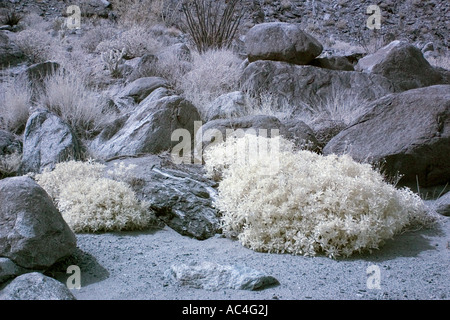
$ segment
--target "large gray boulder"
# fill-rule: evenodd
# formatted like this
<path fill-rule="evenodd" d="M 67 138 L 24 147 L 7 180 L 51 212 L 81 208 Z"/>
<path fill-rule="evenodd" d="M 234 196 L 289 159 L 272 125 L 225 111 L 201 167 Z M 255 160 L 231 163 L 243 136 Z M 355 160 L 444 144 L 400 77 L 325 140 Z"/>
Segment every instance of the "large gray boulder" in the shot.
<path fill-rule="evenodd" d="M 280 284 L 277 280 L 273 277 L 251 268 L 240 265 L 222 265 L 204 261 L 206 262 L 172 265 L 165 273 L 166 282 L 197 289 L 202 289 L 214 291 L 226 289 L 243 290 L 260 290 Z"/>
<path fill-rule="evenodd" d="M 64 284 L 54 279 L 37 272 L 32 272 L 20 276 L 16 278 L 3 289 L 0 293 L 0 300 L 77 300 L 74 296 Z"/>
<path fill-rule="evenodd" d="M 396 40 L 372 54 L 360 59 L 355 70 L 381 75 L 392 81 L 397 91 L 403 91 L 412 89 L 440 84 L 450 84 L 445 79 L 445 75 L 436 68 L 432 67 L 424 57 L 420 49 L 407 42 Z"/>
<path fill-rule="evenodd" d="M 7 257 L 20 267 L 31 269 L 42 269 L 50 266 L 58 260 L 71 254 L 76 248 L 76 240 L 75 236 L 45 191 L 35 182 L 31 178 L 23 176 L 0 180 L 0 257 Z"/>
<path fill-rule="evenodd" d="M 7 68 L 15 66 L 20 63 L 26 61 L 26 57 L 25 55 L 14 42 L 11 38 L 9 31 L 0 31 L 0 69 Z"/>
<path fill-rule="evenodd" d="M 216 183 L 204 177 L 200 166 L 189 166 L 190 170 L 182 170 L 175 168 L 171 160 L 167 158 L 167 164 L 160 163 L 161 157 L 150 155 L 145 157 L 115 160 L 107 164 L 112 167 L 116 163 L 122 163 L 126 166 L 131 165 L 136 165 L 136 169 L 130 171 L 128 175 L 133 189 L 138 199 L 148 201 L 157 218 L 165 224 L 180 234 L 200 240 L 208 239 L 221 231 L 219 211 L 214 207 L 213 202 L 217 195 L 216 191 L 213 187 Z"/>
<path fill-rule="evenodd" d="M 321 54 L 323 47 L 315 38 L 305 32 L 300 28 L 300 24 L 277 22 L 266 23 L 258 24 L 251 28 L 246 35 L 245 40 L 246 49 L 249 61 L 252 62 L 259 60 L 274 60 L 303 65 L 308 63 Z"/>
<path fill-rule="evenodd" d="M 84 16 L 88 17 L 95 16 L 104 18 L 108 18 L 110 12 L 112 7 L 110 2 L 106 0 L 86 0 L 81 3 L 81 15 Z"/>
<path fill-rule="evenodd" d="M 147 97 L 151 93 L 156 89 L 160 87 L 167 87 L 168 83 L 165 79 L 158 77 L 143 77 L 129 83 L 123 88 L 119 94 L 119 97 L 129 97 L 133 98 L 134 102 L 139 103 Z"/>
<path fill-rule="evenodd" d="M 109 138 L 105 141 L 105 135 L 101 133 L 90 145 L 91 152 L 101 158 L 111 158 L 116 156 L 129 155 L 134 155 L 144 153 L 156 154 L 170 149 L 178 143 L 171 139 L 173 132 L 177 129 L 186 129 L 193 137 L 194 125 L 194 121 L 200 121 L 200 116 L 197 110 L 191 103 L 179 96 L 173 95 L 166 95 L 168 91 L 162 87 L 156 90 L 140 103 L 129 117 L 123 123 L 121 128 L 116 127 L 113 134 L 108 134 Z"/>
<path fill-rule="evenodd" d="M 402 93 L 389 95 L 374 102 L 370 105 L 370 111 L 360 118 L 354 123 L 334 137 L 324 148 L 324 155 L 333 153 L 340 154 L 347 153 L 357 161 L 384 162 L 383 168 L 389 174 L 394 175 L 398 172 L 404 176 L 400 181 L 400 185 L 414 184 L 418 182 L 421 187 L 429 187 L 447 183 L 450 179 L 449 157 L 450 153 L 450 85 L 439 85 L 406 91 Z"/>
<path fill-rule="evenodd" d="M 395 91 L 391 82 L 383 76 L 353 71 L 347 71 L 331 70 L 307 65 L 302 66 L 276 61 L 257 61 L 249 64 L 245 69 L 241 81 L 244 89 L 251 94 L 267 93 L 271 95 L 279 106 L 287 106 L 291 108 L 290 116 L 303 116 L 309 109 L 304 105 L 320 108 L 322 104 L 339 99 L 343 100 L 341 96 L 348 97 L 350 101 L 357 99 L 361 101 L 372 101 Z"/>
<path fill-rule="evenodd" d="M 207 108 L 206 117 L 205 121 L 209 121 L 219 119 L 225 119 L 230 118 L 241 117 L 246 114 L 246 100 L 245 96 L 242 92 L 238 91 L 228 93 L 224 94 L 215 99 Z"/>
<path fill-rule="evenodd" d="M 50 111 L 43 109 L 38 109 L 29 118 L 26 125 L 23 141 L 23 156 L 20 171 L 23 174 L 30 172 L 35 172 L 39 173 L 46 169 L 52 170 L 57 163 L 69 160 L 80 160 L 82 156 L 82 147 L 81 143 L 70 126 Z"/>

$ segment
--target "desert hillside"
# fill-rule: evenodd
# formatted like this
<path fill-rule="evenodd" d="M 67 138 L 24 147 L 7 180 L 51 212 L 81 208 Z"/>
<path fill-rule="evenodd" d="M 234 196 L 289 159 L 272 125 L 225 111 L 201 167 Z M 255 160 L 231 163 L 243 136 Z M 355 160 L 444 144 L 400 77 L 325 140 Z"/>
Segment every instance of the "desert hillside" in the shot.
<path fill-rule="evenodd" d="M 421 299 L 446 300 L 450 297 L 448 272 L 450 195 L 450 108 L 449 1 L 254 0 L 130 0 L 26 1 L 4 0 L 0 2 L 0 300 L 78 299 L 223 300 L 371 299 Z"/>

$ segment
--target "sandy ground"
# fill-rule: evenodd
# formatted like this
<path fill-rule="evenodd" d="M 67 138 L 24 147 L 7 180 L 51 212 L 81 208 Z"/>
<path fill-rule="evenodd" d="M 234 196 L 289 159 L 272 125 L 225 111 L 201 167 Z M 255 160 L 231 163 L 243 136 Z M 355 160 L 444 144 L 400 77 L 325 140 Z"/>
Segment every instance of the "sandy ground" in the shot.
<path fill-rule="evenodd" d="M 381 248 L 371 254 L 357 255 L 347 259 L 334 260 L 324 256 L 312 257 L 295 256 L 287 254 L 272 254 L 255 252 L 242 246 L 239 242 L 218 236 L 202 241 L 182 236 L 167 227 L 159 230 L 140 232 L 128 232 L 97 234 L 77 234 L 79 251 L 70 263 L 79 265 L 81 272 L 81 289 L 72 290 L 77 299 L 84 300 L 110 299 L 133 300 L 150 300 L 154 299 L 167 300 L 189 299 L 196 300 L 250 300 L 273 299 L 287 300 L 308 299 L 356 300 L 363 299 L 396 299 L 446 300 L 450 299 L 450 272 L 449 266 L 450 244 L 450 218 L 444 217 L 436 228 L 406 232 L 389 241 Z M 189 262 L 191 261 L 209 261 L 221 264 L 241 264 L 257 269 L 275 277 L 279 280 L 280 285 L 259 291 L 230 290 L 210 291 L 183 287 L 165 282 L 164 273 L 172 264 Z M 370 265 L 375 265 L 380 271 L 380 289 L 368 287 L 375 273 L 366 274 Z M 54 270 L 51 275 L 65 283 L 69 275 Z"/>

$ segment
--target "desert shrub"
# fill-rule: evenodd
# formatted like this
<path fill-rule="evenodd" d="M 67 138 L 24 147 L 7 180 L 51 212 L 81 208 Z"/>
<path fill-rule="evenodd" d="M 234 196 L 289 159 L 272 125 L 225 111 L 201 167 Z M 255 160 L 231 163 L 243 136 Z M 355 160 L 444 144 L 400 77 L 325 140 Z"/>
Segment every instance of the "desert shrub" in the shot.
<path fill-rule="evenodd" d="M 197 48 L 198 52 L 202 53 L 212 49 L 230 48 L 233 40 L 239 27 L 243 12 L 242 7 L 238 7 L 239 0 L 220 1 L 208 0 L 190 0 L 183 1 L 182 10 L 184 14 L 186 22 L 186 28 L 193 41 Z"/>
<path fill-rule="evenodd" d="M 45 91 L 40 97 L 38 104 L 53 112 L 69 123 L 81 138 L 90 138 L 92 134 L 98 130 L 101 124 L 108 120 L 108 115 L 104 113 L 106 100 L 97 92 L 88 86 L 86 77 L 82 74 L 60 71 L 45 80 Z"/>
<path fill-rule="evenodd" d="M 187 57 L 180 57 L 176 50 L 166 50 L 157 54 L 157 61 L 152 66 L 150 76 L 157 76 L 161 77 L 165 79 L 170 83 L 173 88 L 180 88 L 182 84 L 182 80 L 185 74 L 191 70 L 192 70 L 192 65 Z"/>
<path fill-rule="evenodd" d="M 114 49 L 112 49 L 107 52 L 102 53 L 101 57 L 103 62 L 105 66 L 108 70 L 111 76 L 115 78 L 118 78 L 122 76 L 122 72 L 121 72 L 119 67 L 123 59 L 124 54 L 126 49 L 122 49 L 121 51 Z"/>
<path fill-rule="evenodd" d="M 23 76 L 18 78 L 7 78 L 6 81 L 1 84 L 0 99 L 0 128 L 15 133 L 21 133 L 24 129 L 30 113 L 30 109 L 31 89 L 30 85 Z"/>
<path fill-rule="evenodd" d="M 4 25 L 8 25 L 12 27 L 17 25 L 22 21 L 23 17 L 24 16 L 12 9 L 9 9 L 5 14 L 3 18 L 2 16 L 1 23 Z"/>
<path fill-rule="evenodd" d="M 167 13 L 165 8 L 168 8 L 170 1 L 164 0 L 112 0 L 111 2 L 114 9 L 118 14 L 120 24 L 127 26 L 137 24 L 145 25 L 149 26 L 163 22 Z"/>
<path fill-rule="evenodd" d="M 45 189 L 55 202 L 63 217 L 74 232 L 88 232 L 133 230 L 147 228 L 153 224 L 155 217 L 148 210 L 148 204 L 137 199 L 131 188 L 127 183 L 106 177 L 104 165 L 91 162 L 82 162 L 70 161 L 57 164 L 53 171 L 45 171 L 35 177 L 36 181 Z"/>
<path fill-rule="evenodd" d="M 36 63 L 44 62 L 52 59 L 55 53 L 58 48 L 58 43 L 47 31 L 38 29 L 27 29 L 18 33 L 16 37 L 15 41 L 17 45 L 24 53 L 28 57 L 31 62 Z"/>
<path fill-rule="evenodd" d="M 99 43 L 114 38 L 117 32 L 117 27 L 108 22 L 104 20 L 100 20 L 97 25 L 89 25 L 89 30 L 83 37 L 81 43 L 81 47 L 89 53 L 94 53 Z"/>
<path fill-rule="evenodd" d="M 330 257 L 349 256 L 354 253 L 378 248 L 385 241 L 406 228 L 412 223 L 428 221 L 428 214 L 421 199 L 408 189 L 397 189 L 384 181 L 383 176 L 368 164 L 359 164 L 346 155 L 342 156 L 331 155 L 325 156 L 302 150 L 295 151 L 293 146 L 282 138 L 277 147 L 267 156 L 256 157 L 251 161 L 242 161 L 242 152 L 236 154 L 234 150 L 247 150 L 251 146 L 267 143 L 268 138 L 247 135 L 240 139 L 229 139 L 224 143 L 211 147 L 205 155 L 206 169 L 210 175 L 217 175 L 220 171 L 222 178 L 219 185 L 219 196 L 216 202 L 216 207 L 224 213 L 222 219 L 224 233 L 229 236 L 236 235 L 243 245 L 257 251 L 298 254 L 313 256 L 319 253 L 324 253 Z"/>
<path fill-rule="evenodd" d="M 192 102 L 199 110 L 202 115 L 204 115 L 207 107 L 211 102 L 222 94 L 237 90 L 239 86 L 239 80 L 242 71 L 240 67 L 242 60 L 234 53 L 230 50 L 226 49 L 220 50 L 211 50 L 201 54 L 193 52 L 192 66 L 191 70 L 184 75 L 180 81 L 179 87 L 184 93 L 184 97 Z"/>
<path fill-rule="evenodd" d="M 151 29 L 141 25 L 135 25 L 121 30 L 119 29 L 115 37 L 110 39 L 106 39 L 97 45 L 96 51 L 100 53 L 106 52 L 110 50 L 117 50 L 121 51 L 124 50 L 124 55 L 129 59 L 142 56 L 148 53 L 156 53 L 160 48 L 160 44 L 153 33 Z"/>

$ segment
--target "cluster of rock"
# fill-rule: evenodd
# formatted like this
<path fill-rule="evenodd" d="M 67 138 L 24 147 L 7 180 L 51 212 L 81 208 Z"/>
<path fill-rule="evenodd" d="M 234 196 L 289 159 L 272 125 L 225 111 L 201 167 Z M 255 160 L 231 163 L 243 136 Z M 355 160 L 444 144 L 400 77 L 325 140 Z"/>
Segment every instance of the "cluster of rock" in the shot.
<path fill-rule="evenodd" d="M 289 117 L 280 118 L 265 115 L 241 116 L 243 92 L 233 92 L 221 97 L 213 103 L 201 132 L 213 129 L 223 133 L 228 129 L 278 129 L 282 135 L 300 145 L 308 141 L 308 148 L 324 154 L 349 154 L 357 160 L 383 163 L 386 172 L 393 175 L 400 173 L 403 177 L 399 184 L 419 184 L 424 187 L 437 187 L 450 181 L 450 83 L 449 71 L 430 66 L 420 51 L 409 43 L 396 41 L 355 63 L 345 57 L 318 58 L 324 47 L 296 24 L 280 23 L 263 23 L 252 28 L 246 36 L 247 62 L 242 74 L 242 84 L 247 92 L 272 94 L 279 102 L 290 106 Z M 181 234 L 203 240 L 220 232 L 219 214 L 213 205 L 216 182 L 203 178 L 201 165 L 177 165 L 157 154 L 170 150 L 180 142 L 172 139 L 173 131 L 183 129 L 193 138 L 195 134 L 195 122 L 202 120 L 196 107 L 184 98 L 173 93 L 163 78 L 147 77 L 132 81 L 118 93 L 114 105 L 120 109 L 121 104 L 133 105 L 118 118 L 104 127 L 94 139 L 83 146 L 70 126 L 48 110 L 36 110 L 28 120 L 22 142 L 0 130 L 0 155 L 20 150 L 23 157 L 19 173 L 40 172 L 68 159 L 82 159 L 83 148 L 88 148 L 91 154 L 111 165 L 117 161 L 138 165 L 139 170 L 132 171 L 132 185 L 139 198 L 151 202 L 151 208 L 163 222 Z M 22 274 L 44 269 L 72 253 L 76 246 L 76 238 L 46 193 L 29 177 L 0 179 L 0 283 Z M 190 266 L 173 266 L 165 276 L 172 281 L 200 288 L 258 289 L 276 283 L 275 279 L 244 268 L 205 264 Z M 314 99 L 331 99 L 336 91 L 343 91 L 350 97 L 355 96 L 370 102 L 364 106 L 364 114 L 348 125 L 325 120 L 308 125 L 299 119 L 305 111 L 305 103 Z M 0 298 L 16 297 L 15 287 L 23 285 L 46 287 L 56 286 L 54 298 L 69 299 L 73 297 L 45 277 L 30 273 L 26 278 L 17 278 L 1 293 Z M 26 72 L 33 83 L 39 83 L 39 78 L 57 68 L 53 62 L 28 67 Z M 432 205 L 437 211 L 448 215 L 448 193 Z M 0 35 L 0 64 L 3 50 L 11 44 Z M 205 148 L 211 141 L 201 136 L 197 139 Z M 7 53 L 12 61 L 19 57 L 13 49 Z M 24 298 L 34 298 L 40 295 L 32 292 Z M 225 280 L 233 285 L 216 284 Z M 200 280 L 199 273 L 208 275 Z"/>

